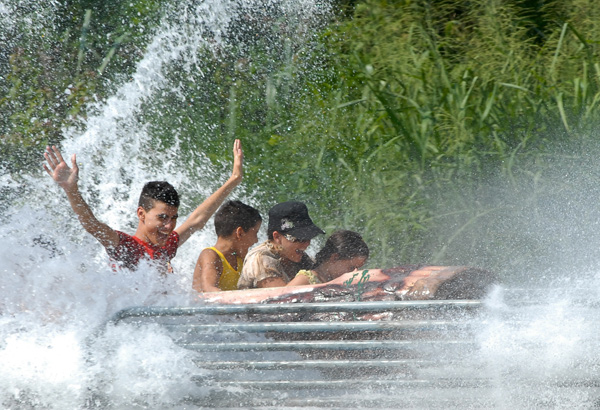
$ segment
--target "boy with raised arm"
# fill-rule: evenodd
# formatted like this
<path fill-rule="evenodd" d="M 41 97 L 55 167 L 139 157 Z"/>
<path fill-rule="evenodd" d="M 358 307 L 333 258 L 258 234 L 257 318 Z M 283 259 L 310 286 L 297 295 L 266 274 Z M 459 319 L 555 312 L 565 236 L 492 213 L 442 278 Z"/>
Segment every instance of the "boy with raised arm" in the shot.
<path fill-rule="evenodd" d="M 234 162 L 232 174 L 226 182 L 192 212 L 192 213 L 179 227 L 175 228 L 178 216 L 179 199 L 177 191 L 168 183 L 163 181 L 153 181 L 146 184 L 141 193 L 137 209 L 138 227 L 133 236 L 113 229 L 96 218 L 89 206 L 82 197 L 78 185 L 78 169 L 75 153 L 71 157 L 72 168 L 69 167 L 56 147 L 48 147 L 44 153 L 47 163 L 43 167 L 65 192 L 72 208 L 83 227 L 103 245 L 111 258 L 123 266 L 134 269 L 142 259 L 156 260 L 164 273 L 171 271 L 170 260 L 175 256 L 177 249 L 195 232 L 203 228 L 206 223 L 233 189 L 241 182 L 243 173 L 243 154 L 240 140 L 235 140 L 233 148 Z"/>

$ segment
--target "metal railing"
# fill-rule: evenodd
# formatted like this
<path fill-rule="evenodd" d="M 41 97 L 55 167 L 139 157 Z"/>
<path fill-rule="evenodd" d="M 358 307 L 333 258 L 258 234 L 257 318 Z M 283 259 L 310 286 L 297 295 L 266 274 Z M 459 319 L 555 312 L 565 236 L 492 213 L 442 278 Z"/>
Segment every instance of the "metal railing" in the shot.
<path fill-rule="evenodd" d="M 435 300 L 433 301 L 395 301 L 359 302 L 305 303 L 271 304 L 247 304 L 225 305 L 207 305 L 191 307 L 166 307 L 144 306 L 127 308 L 117 312 L 109 321 L 116 324 L 123 319 L 135 317 L 186 316 L 205 315 L 262 314 L 309 313 L 343 312 L 360 313 L 398 311 L 403 310 L 433 309 L 437 308 L 444 309 L 466 309 L 481 308 L 482 302 L 478 300 Z"/>
<path fill-rule="evenodd" d="M 182 398 L 182 405 L 210 408 L 261 408 L 278 409 L 288 407 L 303 408 L 488 408 L 501 407 L 502 395 L 497 392 L 498 376 L 479 355 L 480 344 L 476 333 L 491 319 L 482 302 L 477 300 L 445 300 L 441 301 L 410 301 L 221 305 L 206 305 L 190 307 L 132 307 L 116 313 L 109 322 L 115 325 L 126 323 L 157 323 L 167 330 L 174 341 L 193 355 L 199 373 L 192 379 L 201 387 L 199 396 Z M 586 375 L 572 376 L 555 381 L 553 389 L 570 392 L 584 389 L 587 395 L 599 395 L 600 383 Z M 504 329 L 519 325 L 512 316 Z M 585 308 L 596 309 L 588 304 Z"/>
<path fill-rule="evenodd" d="M 177 344 L 198 356 L 194 359 L 200 373 L 193 378 L 207 393 L 201 397 L 187 398 L 187 403 L 204 407 L 321 407 L 341 406 L 346 408 L 365 405 L 365 397 L 357 394 L 365 385 L 371 390 L 386 391 L 434 385 L 447 388 L 459 385 L 482 386 L 486 382 L 476 377 L 452 379 L 422 375 L 438 367 L 440 353 L 454 351 L 454 366 L 460 364 L 458 352 L 473 351 L 475 344 L 471 338 L 470 321 L 452 319 L 476 316 L 483 303 L 477 300 L 448 300 L 444 301 L 404 301 L 270 304 L 206 305 L 190 307 L 134 307 L 122 310 L 113 316 L 109 323 L 158 323 L 167 330 Z M 405 315 L 419 317 L 406 320 Z M 374 316 L 382 320 L 368 320 Z"/>

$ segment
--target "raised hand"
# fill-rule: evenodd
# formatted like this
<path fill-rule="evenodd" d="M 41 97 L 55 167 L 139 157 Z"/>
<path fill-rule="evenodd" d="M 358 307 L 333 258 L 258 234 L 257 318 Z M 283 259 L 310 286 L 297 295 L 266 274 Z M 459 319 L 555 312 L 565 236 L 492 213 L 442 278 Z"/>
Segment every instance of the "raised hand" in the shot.
<path fill-rule="evenodd" d="M 191 215 L 178 227 L 175 230 L 180 236 L 179 242 L 180 246 L 190 237 L 192 233 L 204 227 L 207 222 L 229 194 L 241 183 L 243 175 L 243 154 L 240 140 L 236 139 L 233 146 L 233 151 L 234 161 L 232 173 L 228 180 L 193 211 Z"/>
<path fill-rule="evenodd" d="M 76 161 L 76 156 L 74 153 L 71 158 L 72 168 L 67 165 L 58 149 L 54 146 L 50 147 L 47 147 L 44 156 L 47 162 L 43 166 L 46 171 L 64 190 L 69 191 L 77 187 L 79 170 Z"/>
<path fill-rule="evenodd" d="M 238 184 L 241 182 L 243 175 L 243 154 L 241 142 L 239 139 L 236 139 L 233 146 L 233 151 L 234 161 L 231 179 L 235 180 Z"/>

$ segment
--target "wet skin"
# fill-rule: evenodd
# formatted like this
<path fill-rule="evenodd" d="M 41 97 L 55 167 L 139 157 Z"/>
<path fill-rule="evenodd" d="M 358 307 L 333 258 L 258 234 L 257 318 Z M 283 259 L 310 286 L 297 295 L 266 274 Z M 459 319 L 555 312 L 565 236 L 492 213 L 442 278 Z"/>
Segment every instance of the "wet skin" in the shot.
<path fill-rule="evenodd" d="M 253 245 L 258 242 L 258 233 L 261 227 L 262 221 L 259 221 L 255 226 L 251 228 L 247 231 L 242 230 L 239 234 L 238 251 L 237 251 L 240 258 L 244 259 L 248 252 L 248 249 Z"/>
<path fill-rule="evenodd" d="M 299 263 L 304 255 L 306 250 L 310 245 L 311 241 L 291 241 L 282 235 L 280 243 L 281 249 L 279 252 L 282 258 L 283 258 L 296 263 Z"/>
<path fill-rule="evenodd" d="M 366 262 L 367 258 L 363 256 L 358 256 L 348 259 L 338 259 L 327 272 L 332 279 L 340 276 L 345 273 L 355 271 L 361 268 Z"/>
<path fill-rule="evenodd" d="M 138 217 L 141 223 L 135 235 L 146 242 L 156 246 L 164 246 L 173 230 L 175 229 L 178 216 L 178 207 L 172 206 L 160 201 L 155 201 L 154 207 L 146 211 L 140 206 L 137 211 Z"/>

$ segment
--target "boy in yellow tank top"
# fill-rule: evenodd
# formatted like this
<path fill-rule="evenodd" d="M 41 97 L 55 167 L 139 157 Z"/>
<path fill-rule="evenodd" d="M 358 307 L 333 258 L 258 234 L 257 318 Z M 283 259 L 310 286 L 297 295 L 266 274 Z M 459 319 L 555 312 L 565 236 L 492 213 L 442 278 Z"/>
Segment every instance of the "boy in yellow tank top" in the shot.
<path fill-rule="evenodd" d="M 199 292 L 209 292 L 231 290 L 236 290 L 238 281 L 244 260 L 249 248 L 257 242 L 257 235 L 262 222 L 261 214 L 254 208 L 239 201 L 228 201 L 215 214 L 214 224 L 217 235 L 217 242 L 213 247 L 205 248 L 199 256 L 193 275 L 193 289 Z"/>

